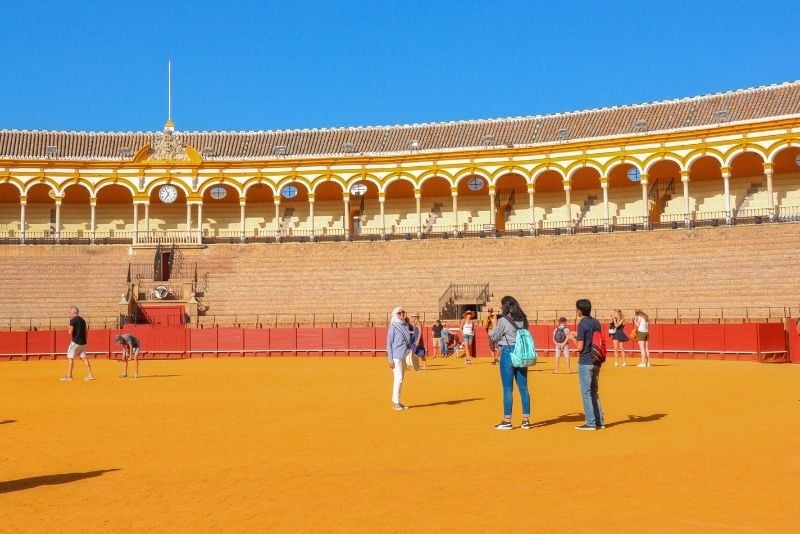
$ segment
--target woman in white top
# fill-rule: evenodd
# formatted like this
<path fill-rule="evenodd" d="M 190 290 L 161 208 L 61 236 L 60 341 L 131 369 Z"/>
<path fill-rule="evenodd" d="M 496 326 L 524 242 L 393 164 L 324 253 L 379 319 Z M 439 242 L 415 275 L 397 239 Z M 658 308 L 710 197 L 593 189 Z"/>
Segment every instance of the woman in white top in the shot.
<path fill-rule="evenodd" d="M 461 328 L 466 356 L 466 363 L 471 365 L 472 357 L 472 342 L 474 338 L 474 319 L 475 313 L 469 310 L 464 313 L 461 324 Z"/>
<path fill-rule="evenodd" d="M 650 367 L 649 356 L 649 317 L 646 313 L 639 309 L 635 309 L 634 323 L 636 327 L 639 347 L 640 347 L 641 361 L 638 367 Z"/>

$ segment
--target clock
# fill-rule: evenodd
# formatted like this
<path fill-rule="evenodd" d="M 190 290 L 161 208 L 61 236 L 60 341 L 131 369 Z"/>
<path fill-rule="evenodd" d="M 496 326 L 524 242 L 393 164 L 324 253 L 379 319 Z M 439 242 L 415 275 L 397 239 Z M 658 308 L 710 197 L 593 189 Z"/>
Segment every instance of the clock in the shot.
<path fill-rule="evenodd" d="M 159 199 L 164 203 L 168 204 L 172 203 L 176 201 L 178 196 L 178 191 L 176 187 L 172 185 L 167 184 L 160 187 L 159 192 Z"/>

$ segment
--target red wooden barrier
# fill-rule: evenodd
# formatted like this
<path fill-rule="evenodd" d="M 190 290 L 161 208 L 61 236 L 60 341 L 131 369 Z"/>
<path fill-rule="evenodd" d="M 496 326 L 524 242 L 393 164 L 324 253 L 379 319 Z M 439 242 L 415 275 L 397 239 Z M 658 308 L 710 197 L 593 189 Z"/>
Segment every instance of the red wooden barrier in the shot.
<path fill-rule="evenodd" d="M 122 331 L 134 333 L 142 342 L 142 357 L 161 358 L 231 355 L 340 355 L 381 356 L 385 354 L 386 327 L 334 328 L 291 328 L 257 329 L 230 328 L 190 329 L 167 326 L 127 326 Z M 788 321 L 788 331 L 779 323 L 725 324 L 651 324 L 650 346 L 653 357 L 678 357 L 767 361 L 800 361 L 800 337 L 796 330 L 797 320 Z M 0 359 L 64 357 L 69 341 L 66 331 L 0 332 Z M 93 357 L 119 357 L 120 349 L 112 340 L 117 330 L 93 330 L 89 332 L 87 351 Z M 531 331 L 541 355 L 552 353 L 552 325 L 531 325 Z M 488 338 L 484 330 L 478 328 L 475 339 L 475 348 L 480 356 L 488 356 Z M 427 349 L 431 354 L 432 340 L 428 327 L 423 329 Z M 634 358 L 638 353 L 638 348 L 631 342 L 627 348 Z"/>

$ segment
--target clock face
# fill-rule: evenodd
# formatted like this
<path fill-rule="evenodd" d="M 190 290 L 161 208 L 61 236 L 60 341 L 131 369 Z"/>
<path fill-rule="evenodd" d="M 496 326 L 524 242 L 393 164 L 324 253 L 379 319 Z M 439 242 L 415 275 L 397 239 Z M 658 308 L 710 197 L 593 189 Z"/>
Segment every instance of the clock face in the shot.
<path fill-rule="evenodd" d="M 176 187 L 172 185 L 162 185 L 159 190 L 159 199 L 164 203 L 172 203 L 176 201 L 178 196 L 178 192 Z"/>

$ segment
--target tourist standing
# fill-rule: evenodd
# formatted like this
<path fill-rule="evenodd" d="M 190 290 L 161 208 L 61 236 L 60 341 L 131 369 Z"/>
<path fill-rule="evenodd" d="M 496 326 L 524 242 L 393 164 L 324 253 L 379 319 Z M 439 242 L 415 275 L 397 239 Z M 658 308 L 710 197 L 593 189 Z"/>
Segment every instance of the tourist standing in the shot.
<path fill-rule="evenodd" d="M 474 338 L 474 321 L 475 313 L 469 310 L 464 312 L 461 324 L 462 337 L 466 355 L 466 363 L 471 365 L 472 359 L 472 342 Z"/>
<path fill-rule="evenodd" d="M 491 333 L 495 327 L 498 319 L 492 307 L 487 308 L 487 314 L 484 321 L 484 325 L 489 341 L 489 348 L 492 359 L 492 364 L 496 365 L 498 361 L 498 350 L 496 345 L 491 340 Z"/>
<path fill-rule="evenodd" d="M 641 361 L 636 367 L 650 367 L 649 355 L 649 317 L 645 312 L 640 309 L 636 309 L 635 312 L 634 322 L 637 332 L 637 339 L 640 350 Z"/>
<path fill-rule="evenodd" d="M 598 320 L 591 316 L 592 305 L 588 299 L 580 299 L 575 302 L 578 320 L 577 332 L 571 334 L 571 340 L 576 344 L 576 348 L 579 353 L 579 381 L 585 418 L 585 424 L 574 427 L 578 430 L 599 430 L 605 428 L 605 421 L 599 394 L 599 377 L 601 364 L 594 361 L 592 353 L 592 339 L 594 332 L 601 332 L 601 326 Z"/>
<path fill-rule="evenodd" d="M 405 310 L 401 307 L 396 307 L 391 313 L 392 318 L 387 333 L 387 343 L 386 348 L 389 368 L 393 370 L 392 406 L 394 410 L 400 411 L 408 409 L 401 402 L 401 392 L 405 369 L 405 355 L 411 347 L 411 336 L 405 321 Z"/>
<path fill-rule="evenodd" d="M 559 361 L 562 355 L 566 361 L 567 374 L 571 374 L 571 365 L 569 357 L 569 344 L 568 346 L 570 330 L 567 326 L 567 321 L 566 317 L 560 317 L 558 326 L 554 329 L 552 337 L 555 348 L 555 368 L 554 373 L 558 375 L 560 368 Z"/>
<path fill-rule="evenodd" d="M 421 362 L 420 369 L 425 371 L 426 367 L 426 351 L 424 341 L 424 337 L 422 334 L 422 326 L 419 320 L 419 313 L 411 313 L 411 324 L 413 328 L 412 337 L 412 346 L 415 353 Z"/>
<path fill-rule="evenodd" d="M 435 360 L 441 353 L 441 342 L 443 326 L 441 320 L 437 319 L 432 326 L 432 346 L 433 354 L 432 356 Z"/>
<path fill-rule="evenodd" d="M 625 322 L 623 312 L 619 309 L 617 309 L 612 312 L 609 328 L 609 335 L 612 339 L 614 354 L 614 366 L 619 366 L 620 353 L 621 355 L 621 366 L 627 366 L 626 359 L 626 352 L 623 344 L 629 340 L 629 339 L 624 330 Z"/>
<path fill-rule="evenodd" d="M 501 315 L 490 337 L 491 341 L 499 347 L 500 353 L 499 367 L 503 393 L 503 420 L 493 427 L 498 430 L 510 430 L 514 427 L 511 422 L 513 401 L 513 385 L 515 381 L 520 395 L 522 407 L 522 422 L 520 428 L 526 430 L 532 428 L 530 421 L 530 395 L 527 382 L 527 367 L 518 368 L 512 365 L 511 357 L 516 341 L 516 333 L 520 328 L 528 329 L 528 320 L 516 299 L 511 296 L 504 296 L 501 300 Z"/>
<path fill-rule="evenodd" d="M 73 305 L 69 310 L 70 318 L 68 332 L 70 336 L 71 340 L 67 350 L 67 375 L 61 378 L 62 381 L 73 381 L 74 358 L 78 355 L 86 366 L 87 374 L 84 379 L 88 381 L 94 380 L 90 362 L 88 361 L 86 348 L 88 335 L 86 322 L 79 314 L 79 308 Z"/>

